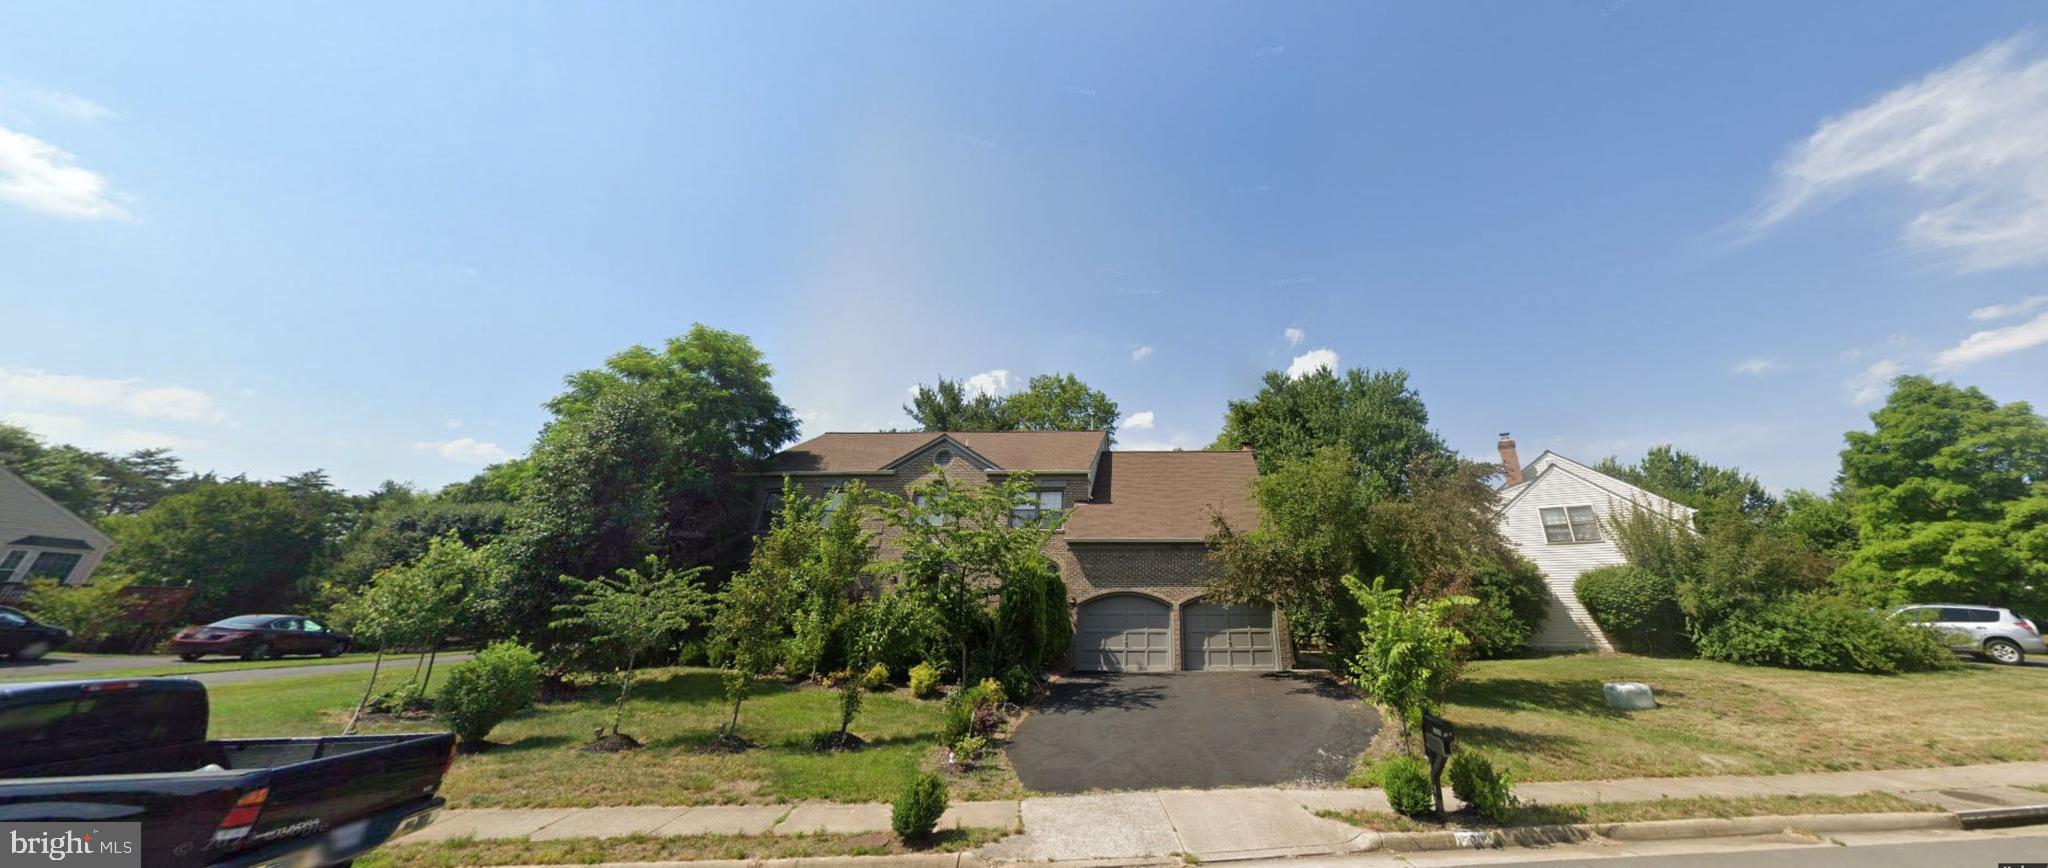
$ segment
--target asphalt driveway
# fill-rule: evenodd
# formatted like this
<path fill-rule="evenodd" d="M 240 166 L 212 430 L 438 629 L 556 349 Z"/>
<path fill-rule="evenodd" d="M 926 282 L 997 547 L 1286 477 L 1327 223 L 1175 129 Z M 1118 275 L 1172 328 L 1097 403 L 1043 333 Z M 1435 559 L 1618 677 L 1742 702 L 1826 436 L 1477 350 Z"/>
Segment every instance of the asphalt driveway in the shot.
<path fill-rule="evenodd" d="M 1022 785 L 1037 792 L 1066 793 L 1113 790 L 1335 783 L 1344 777 L 1379 727 L 1379 718 L 1353 693 L 1316 673 L 1178 672 L 1070 675 L 1051 686 L 1051 694 L 1017 726 L 1007 753 Z"/>

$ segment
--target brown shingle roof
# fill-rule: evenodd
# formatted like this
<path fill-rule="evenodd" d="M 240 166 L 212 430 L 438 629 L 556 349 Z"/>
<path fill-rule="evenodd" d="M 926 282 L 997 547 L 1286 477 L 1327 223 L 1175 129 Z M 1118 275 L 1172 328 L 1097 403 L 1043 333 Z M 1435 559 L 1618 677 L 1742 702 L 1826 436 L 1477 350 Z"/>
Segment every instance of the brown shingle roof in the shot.
<path fill-rule="evenodd" d="M 946 435 L 1005 471 L 1088 473 L 1098 453 L 1106 447 L 1106 435 L 1099 431 L 1067 432 L 1014 431 L 1010 432 L 832 432 L 813 437 L 775 455 L 770 464 L 770 472 L 869 472 L 881 470 Z"/>
<path fill-rule="evenodd" d="M 1121 540 L 1199 540 L 1212 532 L 1211 514 L 1221 514 L 1237 530 L 1247 530 L 1257 525 L 1259 515 L 1251 493 L 1258 469 L 1251 451 L 1114 452 L 1103 455 L 1091 502 L 1075 507 L 1064 528 L 1069 542 Z"/>

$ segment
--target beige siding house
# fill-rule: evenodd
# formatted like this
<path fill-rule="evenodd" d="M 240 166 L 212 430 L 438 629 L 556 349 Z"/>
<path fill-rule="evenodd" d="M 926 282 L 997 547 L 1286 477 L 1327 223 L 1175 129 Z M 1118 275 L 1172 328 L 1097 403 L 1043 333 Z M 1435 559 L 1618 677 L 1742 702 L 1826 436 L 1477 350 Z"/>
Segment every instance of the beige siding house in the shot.
<path fill-rule="evenodd" d="M 68 585 L 85 585 L 111 544 L 111 539 L 5 467 L 0 467 L 0 602 L 17 601 L 31 579 L 52 579 Z"/>
<path fill-rule="evenodd" d="M 1046 551 L 1067 586 L 1075 636 L 1070 663 L 1075 670 L 1286 669 L 1293 663 L 1284 614 L 1264 606 L 1222 606 L 1202 599 L 1218 568 L 1204 558 L 1213 515 L 1220 515 L 1240 530 L 1255 527 L 1259 517 L 1251 496 L 1258 469 L 1251 451 L 1113 451 L 1105 432 L 1089 432 L 834 432 L 812 438 L 776 454 L 761 481 L 759 530 L 768 528 L 785 477 L 815 498 L 856 479 L 871 488 L 902 497 L 919 481 L 942 475 L 955 484 L 973 485 L 1028 472 L 1038 489 L 1035 504 L 1019 512 L 1019 521 L 1039 512 L 1068 514 Z M 874 524 L 883 558 L 900 556 L 899 531 Z"/>
<path fill-rule="evenodd" d="M 1539 650 L 1614 650 L 1577 598 L 1573 586 L 1580 574 L 1594 568 L 1627 563 L 1608 535 L 1608 517 L 1635 504 L 1654 513 L 1689 519 L 1693 510 L 1547 450 L 1525 466 L 1519 464 L 1515 442 L 1503 433 L 1499 446 L 1508 484 L 1500 491 L 1499 522 L 1503 535 L 1525 557 L 1541 568 L 1550 592 L 1544 624 L 1530 645 Z"/>

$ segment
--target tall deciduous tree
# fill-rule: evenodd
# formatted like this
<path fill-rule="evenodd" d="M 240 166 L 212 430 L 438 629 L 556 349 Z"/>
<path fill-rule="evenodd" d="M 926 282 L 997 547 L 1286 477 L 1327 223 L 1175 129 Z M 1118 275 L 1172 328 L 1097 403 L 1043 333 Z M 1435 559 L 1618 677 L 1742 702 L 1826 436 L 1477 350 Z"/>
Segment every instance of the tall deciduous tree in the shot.
<path fill-rule="evenodd" d="M 1886 404 L 1872 415 L 1873 431 L 1849 433 L 1842 457 L 1841 484 L 1855 517 L 1860 547 L 1836 575 L 1837 581 L 1873 602 L 1894 603 L 1958 600 L 2006 606 L 2036 613 L 2048 605 L 2048 422 L 2023 401 L 2000 405 L 1979 390 L 1909 375 L 1897 380 Z"/>
<path fill-rule="evenodd" d="M 107 517 L 102 524 L 116 543 L 108 558 L 109 566 L 132 573 L 151 584 L 193 585 L 197 591 L 187 611 L 191 618 L 202 621 L 240 612 L 288 610 L 309 592 L 309 578 L 326 553 L 326 518 L 313 510 L 306 500 L 278 486 L 236 481 L 201 484 L 165 498 L 139 515 Z"/>
<path fill-rule="evenodd" d="M 1062 431 L 1107 431 L 1113 435 L 1119 414 L 1118 404 L 1101 391 L 1092 388 L 1070 373 L 1055 373 L 1032 376 L 1023 390 L 1005 397 L 970 389 L 961 382 L 940 377 L 936 386 L 920 385 L 904 410 L 924 431 L 995 431 L 1018 430 Z"/>
<path fill-rule="evenodd" d="M 1279 371 L 1268 372 L 1258 393 L 1249 399 L 1229 401 L 1221 434 L 1212 448 L 1233 449 L 1249 446 L 1255 450 L 1262 474 L 1286 464 L 1306 459 L 1317 450 L 1329 446 L 1341 447 L 1355 460 L 1361 483 L 1379 492 L 1404 492 L 1408 473 L 1418 455 L 1430 458 L 1434 471 L 1447 471 L 1453 463 L 1452 453 L 1437 434 L 1428 428 L 1428 413 L 1420 395 L 1409 387 L 1405 370 L 1375 371 L 1353 368 L 1340 375 L 1325 368 L 1294 379 Z"/>
<path fill-rule="evenodd" d="M 1652 447 L 1640 461 L 1624 465 L 1614 455 L 1603 459 L 1595 469 L 1636 485 L 1678 503 L 1700 510 L 1719 504 L 1733 507 L 1748 516 L 1775 516 L 1781 505 L 1756 479 L 1737 468 L 1716 466 L 1689 452 L 1665 444 Z"/>
<path fill-rule="evenodd" d="M 530 458 L 531 477 L 523 483 L 523 498 L 511 516 L 503 544 L 516 569 L 510 589 L 497 594 L 501 624 L 555 658 L 572 646 L 556 646 L 548 635 L 549 613 L 564 597 L 559 575 L 604 576 L 653 554 L 670 563 L 732 568 L 744 558 L 752 523 L 751 480 L 743 477 L 796 434 L 793 413 L 777 399 L 769 382 L 771 370 L 746 337 L 699 326 L 657 350 L 636 346 L 612 357 L 603 368 L 571 374 L 566 391 L 548 404 L 556 416 L 544 430 Z"/>

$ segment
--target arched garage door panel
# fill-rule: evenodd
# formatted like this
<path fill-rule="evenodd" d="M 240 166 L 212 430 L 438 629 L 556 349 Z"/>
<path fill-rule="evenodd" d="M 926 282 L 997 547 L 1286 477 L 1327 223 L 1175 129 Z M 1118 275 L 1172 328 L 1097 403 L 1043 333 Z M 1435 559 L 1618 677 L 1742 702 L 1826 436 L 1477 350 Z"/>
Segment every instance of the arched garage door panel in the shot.
<path fill-rule="evenodd" d="M 1171 669 L 1170 609 L 1166 604 L 1146 598 L 1131 596 L 1111 596 L 1084 604 L 1078 609 L 1075 639 L 1075 669 L 1085 671 L 1159 671 Z"/>
<path fill-rule="evenodd" d="M 1208 603 L 1196 603 L 1183 606 L 1182 619 L 1184 638 L 1183 662 L 1187 670 L 1272 670 L 1278 668 L 1278 655 L 1275 643 L 1273 611 L 1268 606 L 1226 606 Z"/>

